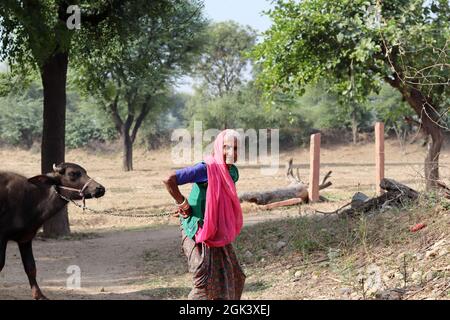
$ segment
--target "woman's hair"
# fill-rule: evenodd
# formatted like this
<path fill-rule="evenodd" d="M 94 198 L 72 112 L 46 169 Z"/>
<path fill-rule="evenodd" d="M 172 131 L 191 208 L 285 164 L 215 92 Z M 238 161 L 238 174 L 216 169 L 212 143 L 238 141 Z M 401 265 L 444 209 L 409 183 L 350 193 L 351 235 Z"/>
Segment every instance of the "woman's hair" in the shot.
<path fill-rule="evenodd" d="M 223 150 L 223 142 L 229 138 L 231 137 L 235 137 L 237 140 L 239 145 L 240 138 L 240 134 L 235 130 L 229 129 L 225 129 L 227 130 L 224 130 L 217 136 L 215 141 L 214 143 L 214 147 L 211 154 L 214 155 L 216 151 L 218 151 L 220 150 L 219 154 L 222 154 Z M 222 136 L 222 139 L 219 138 L 219 136 Z"/>
<path fill-rule="evenodd" d="M 240 135 L 236 130 L 228 129 L 227 128 L 224 138 L 225 141 L 227 138 L 234 137 L 239 141 L 240 139 Z"/>

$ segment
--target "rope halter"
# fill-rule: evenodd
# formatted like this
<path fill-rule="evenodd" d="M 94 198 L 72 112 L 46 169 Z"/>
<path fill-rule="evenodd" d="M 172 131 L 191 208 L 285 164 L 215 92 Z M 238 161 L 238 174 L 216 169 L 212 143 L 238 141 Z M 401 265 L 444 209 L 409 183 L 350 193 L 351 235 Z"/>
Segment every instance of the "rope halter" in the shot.
<path fill-rule="evenodd" d="M 83 212 L 86 208 L 85 200 L 86 196 L 84 193 L 84 192 L 89 185 L 93 180 L 91 177 L 83 186 L 81 189 L 78 189 L 65 186 L 55 185 L 54 184 L 54 189 L 57 194 L 64 200 L 74 203 L 75 201 L 62 195 L 58 192 L 58 188 L 61 189 L 70 191 L 77 192 L 82 199 L 83 207 L 82 205 Z"/>

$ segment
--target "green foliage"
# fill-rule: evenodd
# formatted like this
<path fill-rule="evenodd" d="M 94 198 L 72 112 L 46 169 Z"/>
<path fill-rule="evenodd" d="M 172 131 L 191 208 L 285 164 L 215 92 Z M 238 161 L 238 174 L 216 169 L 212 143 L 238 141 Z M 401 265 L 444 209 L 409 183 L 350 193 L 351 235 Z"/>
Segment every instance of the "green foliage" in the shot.
<path fill-rule="evenodd" d="M 34 74 L 25 76 L 15 75 L 9 72 L 0 73 L 0 86 L 1 90 L 0 99 L 0 141 L 4 143 L 16 146 L 24 146 L 29 149 L 35 140 L 39 139 L 42 127 L 42 86 L 37 82 L 37 78 Z"/>
<path fill-rule="evenodd" d="M 0 36 L 2 40 L 0 47 L 0 58 L 3 62 L 7 60 L 14 63 L 17 68 L 21 70 L 30 66 L 35 66 L 39 67 L 43 66 L 46 60 L 56 52 L 60 52 L 68 48 L 73 32 L 68 29 L 63 19 L 65 15 L 59 16 L 58 11 L 59 1 L 39 1 L 39 2 L 7 0 L 0 3 Z"/>
<path fill-rule="evenodd" d="M 405 128 L 408 126 L 405 120 L 405 117 L 413 117 L 414 115 L 412 110 L 402 98 L 401 94 L 387 85 L 383 85 L 379 95 L 371 95 L 366 104 L 367 108 L 375 111 L 377 120 L 384 122 L 387 129 L 395 127 L 399 129 Z"/>
<path fill-rule="evenodd" d="M 205 22 L 201 14 L 201 4 L 196 0 L 186 0 L 178 1 L 171 0 L 164 1 L 165 5 L 157 6 L 141 17 L 138 25 L 134 25 L 132 29 L 124 32 L 118 32 L 107 25 L 103 25 L 98 28 L 94 28 L 78 35 L 80 42 L 85 43 L 91 40 L 91 45 L 98 50 L 87 47 L 80 51 L 80 59 L 76 61 L 77 72 L 75 76 L 79 87 L 87 93 L 110 101 L 113 96 L 121 90 L 130 95 L 132 90 L 156 91 L 168 82 L 173 81 L 176 77 L 189 71 L 193 60 L 197 58 L 198 52 L 201 48 L 203 39 L 201 35 L 205 26 Z"/>
<path fill-rule="evenodd" d="M 0 97 L 0 141 L 15 146 L 22 145 L 28 148 L 30 148 L 35 140 L 38 139 L 41 133 L 42 125 L 42 110 L 41 112 L 42 99 L 35 99 L 25 96 L 10 96 Z"/>
<path fill-rule="evenodd" d="M 204 130 L 211 129 L 238 128 L 246 130 L 251 128 L 256 130 L 272 128 L 275 129 L 280 129 L 280 142 L 284 145 L 292 145 L 304 142 L 311 128 L 311 124 L 306 122 L 303 117 L 299 108 L 295 108 L 290 104 L 293 100 L 287 99 L 284 95 L 285 100 L 281 99 L 272 105 L 265 104 L 262 99 L 262 93 L 255 87 L 252 81 L 233 92 L 226 94 L 221 97 L 212 97 L 199 90 L 188 100 L 184 118 L 188 119 L 187 125 L 193 130 L 194 121 L 202 121 Z"/>
<path fill-rule="evenodd" d="M 123 34 L 112 30 L 107 26 L 103 29 L 94 29 L 89 31 L 97 35 L 95 48 L 102 46 L 102 55 L 98 51 L 86 50 L 82 52 L 82 58 L 76 62 L 77 72 L 73 74 L 75 82 L 85 95 L 94 97 L 104 112 L 110 114 L 117 130 L 121 135 L 130 134 L 133 142 L 139 128 L 147 116 L 155 116 L 165 108 L 161 101 L 163 95 L 170 95 L 169 87 L 179 77 L 189 72 L 193 63 L 197 58 L 202 45 L 203 38 L 202 34 L 205 22 L 200 9 L 202 4 L 195 0 L 183 0 L 181 1 L 168 1 L 166 5 L 140 19 L 139 25 L 134 28 L 132 33 Z"/>
<path fill-rule="evenodd" d="M 90 143 L 95 141 L 100 142 L 112 141 L 117 137 L 117 133 L 110 119 L 101 112 L 92 101 L 81 100 L 76 102 L 73 107 L 67 112 L 66 135 L 66 144 L 67 148 L 77 148 L 86 146 Z M 72 100 L 70 103 L 74 103 Z"/>
<path fill-rule="evenodd" d="M 0 97 L 5 97 L 9 95 L 19 95 L 23 92 L 32 88 L 36 89 L 38 87 L 32 85 L 32 83 L 37 81 L 38 77 L 36 73 L 28 72 L 18 74 L 11 72 L 4 71 L 6 72 L 0 72 Z"/>
<path fill-rule="evenodd" d="M 325 82 L 320 82 L 314 86 L 310 85 L 305 88 L 305 93 L 301 96 L 292 98 L 295 103 L 294 107 L 299 108 L 301 116 L 307 121 L 311 123 L 314 128 L 323 130 L 330 129 L 347 129 L 352 127 L 352 117 L 354 113 L 358 124 L 360 128 L 365 128 L 371 125 L 372 117 L 370 110 L 363 105 L 354 103 L 341 104 L 337 94 L 327 90 L 327 86 Z"/>
<path fill-rule="evenodd" d="M 34 142 L 39 142 L 42 130 L 42 109 L 43 91 L 42 86 L 36 77 L 32 75 L 24 81 L 9 73 L 2 73 L 0 76 L 0 81 L 4 79 L 15 79 L 11 82 L 5 81 L 5 96 L 0 97 L 0 142 L 10 145 L 30 148 Z M 97 107 L 93 101 L 81 99 L 75 91 L 69 90 L 67 96 L 68 109 L 66 127 L 66 146 L 69 148 L 83 147 L 94 141 L 98 141 L 103 142 L 115 139 L 116 135 L 115 128 L 111 125 L 111 120 L 102 113 Z M 14 83 L 18 87 L 13 87 Z"/>
<path fill-rule="evenodd" d="M 139 142 L 144 144 L 148 149 L 156 149 L 163 146 L 168 146 L 171 142 L 170 140 L 172 131 L 175 129 L 183 126 L 185 121 L 183 113 L 186 107 L 187 100 L 189 99 L 188 95 L 180 93 L 171 93 L 173 94 L 160 96 L 158 98 L 154 103 L 154 110 L 146 118 L 142 126 Z"/>
<path fill-rule="evenodd" d="M 125 1 L 121 0 L 78 0 L 71 3 L 57 0 L 29 1 L 6 0 L 0 2 L 0 35 L 1 39 L 0 48 L 0 60 L 13 62 L 18 69 L 27 68 L 31 66 L 42 67 L 49 58 L 55 54 L 70 51 L 74 61 L 81 58 L 83 52 L 91 51 L 97 54 L 109 54 L 103 51 L 110 37 L 117 35 L 125 37 L 133 33 L 140 24 L 141 17 L 157 17 L 172 9 L 173 0 L 156 0 L 152 1 L 142 0 Z M 67 27 L 66 22 L 70 15 L 67 11 L 68 5 L 78 5 L 81 10 L 81 30 L 71 30 Z"/>
<path fill-rule="evenodd" d="M 450 11 L 448 1 L 402 0 L 380 2 L 373 0 L 341 0 L 337 1 L 315 0 L 296 1 L 292 0 L 278 0 L 274 9 L 268 12 L 274 23 L 265 35 L 265 41 L 258 45 L 254 53 L 255 60 L 260 64 L 261 72 L 258 80 L 269 96 L 280 90 L 293 91 L 303 94 L 306 85 L 325 79 L 344 100 L 363 103 L 372 92 L 378 92 L 381 87 L 381 81 L 398 76 L 402 79 L 403 85 L 415 86 L 420 90 L 426 90 L 438 107 L 444 106 L 448 97 L 449 69 L 445 43 L 450 38 L 450 24 L 448 18 Z M 442 84 L 430 85 L 430 81 Z"/>
<path fill-rule="evenodd" d="M 309 135 L 316 130 L 349 130 L 352 126 L 352 112 L 356 112 L 356 118 L 359 128 L 363 130 L 373 130 L 373 123 L 378 120 L 385 122 L 387 130 L 394 129 L 395 133 L 401 132 L 405 133 L 411 131 L 412 127 L 405 122 L 405 116 L 413 116 L 413 112 L 406 104 L 399 93 L 389 86 L 383 85 L 379 94 L 370 95 L 367 102 L 352 107 L 339 104 L 339 98 L 336 93 L 328 92 L 326 83 L 320 82 L 316 85 L 310 85 L 305 88 L 305 93 L 301 96 L 279 93 L 274 96 L 270 104 L 264 99 L 263 94 L 253 82 L 249 82 L 238 90 L 220 97 L 213 98 L 200 90 L 187 100 L 184 118 L 188 120 L 184 123 L 192 129 L 195 121 L 202 121 L 204 129 L 214 128 L 221 129 L 226 127 L 231 128 L 256 129 L 275 128 L 280 129 L 280 140 L 282 147 L 297 146 L 309 142 Z"/>

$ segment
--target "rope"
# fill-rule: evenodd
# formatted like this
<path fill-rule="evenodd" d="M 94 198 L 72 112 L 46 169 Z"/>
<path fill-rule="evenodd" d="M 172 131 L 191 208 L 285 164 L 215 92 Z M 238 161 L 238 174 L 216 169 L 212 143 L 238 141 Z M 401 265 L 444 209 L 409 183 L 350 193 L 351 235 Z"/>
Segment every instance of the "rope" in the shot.
<path fill-rule="evenodd" d="M 59 193 L 54 189 L 57 194 L 64 200 L 71 203 L 77 207 L 80 208 L 85 212 L 86 210 L 93 214 L 102 215 L 107 215 L 117 217 L 143 218 L 151 218 L 158 217 L 173 216 L 179 211 L 167 212 L 163 212 L 152 214 L 136 214 L 132 213 L 128 214 L 119 213 L 129 211 L 131 209 L 125 209 L 119 210 L 115 209 L 99 210 L 93 209 L 86 206 L 83 198 L 83 205 L 79 204 L 72 199 L 66 197 Z M 140 207 L 136 208 L 133 208 L 139 211 L 143 211 L 150 208 L 146 207 Z"/>
<path fill-rule="evenodd" d="M 152 214 L 144 214 L 128 213 L 130 214 L 122 213 L 119 212 L 128 211 L 131 209 L 121 210 L 115 210 L 111 209 L 105 210 L 97 210 L 86 207 L 83 208 L 83 206 L 76 204 L 77 206 L 78 207 L 83 209 L 84 212 L 86 210 L 93 214 L 100 215 L 105 215 L 117 217 L 141 218 L 146 218 L 163 217 L 170 216 L 176 213 L 174 212 L 163 212 Z"/>

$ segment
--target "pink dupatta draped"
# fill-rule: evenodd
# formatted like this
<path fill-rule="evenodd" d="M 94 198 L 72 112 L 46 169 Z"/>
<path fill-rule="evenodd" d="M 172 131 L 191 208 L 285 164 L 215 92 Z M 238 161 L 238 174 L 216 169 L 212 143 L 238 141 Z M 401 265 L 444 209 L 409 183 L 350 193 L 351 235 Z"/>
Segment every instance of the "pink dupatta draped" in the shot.
<path fill-rule="evenodd" d="M 214 141 L 214 148 L 213 155 L 207 156 L 205 160 L 207 168 L 208 185 L 206 195 L 206 205 L 203 226 L 199 226 L 195 239 L 197 243 L 204 243 L 211 247 L 221 247 L 233 242 L 240 232 L 243 224 L 242 210 L 240 204 L 235 185 L 230 175 L 228 167 L 223 158 L 223 147 L 224 139 L 227 134 L 238 136 L 236 131 L 227 129 L 221 132 Z"/>

